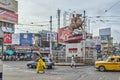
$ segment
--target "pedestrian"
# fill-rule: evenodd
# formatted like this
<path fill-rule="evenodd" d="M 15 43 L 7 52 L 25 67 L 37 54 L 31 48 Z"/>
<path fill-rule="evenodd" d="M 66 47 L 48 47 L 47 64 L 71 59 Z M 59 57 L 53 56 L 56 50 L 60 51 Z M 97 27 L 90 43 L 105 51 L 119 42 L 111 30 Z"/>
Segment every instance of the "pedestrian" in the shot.
<path fill-rule="evenodd" d="M 46 64 L 45 63 L 42 59 L 42 57 L 40 57 L 40 59 L 38 61 L 36 69 L 36 70 L 38 74 L 41 70 L 44 74 L 45 72 Z"/>
<path fill-rule="evenodd" d="M 71 69 L 74 65 L 76 69 L 75 61 L 74 56 L 75 55 L 72 55 L 71 60 Z"/>
<path fill-rule="evenodd" d="M 78 65 L 76 65 L 78 62 L 78 55 L 76 53 L 75 58 L 75 67 Z"/>

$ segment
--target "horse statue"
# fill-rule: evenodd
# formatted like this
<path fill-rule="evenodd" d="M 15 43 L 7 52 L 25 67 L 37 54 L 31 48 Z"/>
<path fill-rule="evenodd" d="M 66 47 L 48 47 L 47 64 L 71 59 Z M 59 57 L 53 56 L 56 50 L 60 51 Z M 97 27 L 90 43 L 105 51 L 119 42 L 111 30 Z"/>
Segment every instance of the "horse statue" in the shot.
<path fill-rule="evenodd" d="M 71 19 L 71 23 L 69 27 L 68 25 L 68 29 L 72 32 L 75 30 L 73 29 L 80 29 L 80 27 L 83 31 L 83 27 L 82 27 L 84 20 L 83 22 L 81 18 L 79 18 L 83 15 L 81 14 L 76 14 L 76 17 L 75 14 L 73 14 Z"/>

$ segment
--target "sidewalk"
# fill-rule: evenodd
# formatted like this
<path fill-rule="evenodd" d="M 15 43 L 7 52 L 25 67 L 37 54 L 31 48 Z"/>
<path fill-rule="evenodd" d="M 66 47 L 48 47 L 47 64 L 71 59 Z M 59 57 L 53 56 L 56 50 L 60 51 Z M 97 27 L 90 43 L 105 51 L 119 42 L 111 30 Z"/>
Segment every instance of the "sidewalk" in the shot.
<path fill-rule="evenodd" d="M 72 64 L 70 63 L 55 63 L 55 66 L 70 66 Z M 76 66 L 85 66 L 85 64 L 83 63 L 76 63 Z"/>

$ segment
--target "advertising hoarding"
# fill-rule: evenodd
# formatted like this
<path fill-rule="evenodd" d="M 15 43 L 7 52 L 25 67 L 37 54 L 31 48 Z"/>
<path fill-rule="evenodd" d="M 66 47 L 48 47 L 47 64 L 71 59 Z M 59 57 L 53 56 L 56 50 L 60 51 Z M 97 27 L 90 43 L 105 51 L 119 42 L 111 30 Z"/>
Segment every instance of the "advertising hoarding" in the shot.
<path fill-rule="evenodd" d="M 94 48 L 95 46 L 95 41 L 91 39 L 86 39 L 85 44 L 86 47 L 89 47 Z"/>
<path fill-rule="evenodd" d="M 41 46 L 42 46 L 42 41 L 40 40 L 42 40 L 40 36 L 40 34 L 32 34 L 32 45 L 36 47 Z"/>
<path fill-rule="evenodd" d="M 43 30 L 42 33 L 42 40 L 45 41 L 50 41 L 50 31 Z M 54 42 L 57 42 L 57 32 L 52 32 L 51 36 L 51 40 Z"/>
<path fill-rule="evenodd" d="M 12 34 L 8 33 L 5 33 L 4 36 L 4 43 L 5 45 L 9 45 L 12 44 Z"/>
<path fill-rule="evenodd" d="M 100 29 L 99 31 L 99 35 L 111 35 L 111 28 L 103 28 L 105 29 Z"/>
<path fill-rule="evenodd" d="M 18 44 L 19 46 L 20 42 L 20 34 L 12 34 L 12 44 Z"/>
<path fill-rule="evenodd" d="M 14 0 L 0 0 L 0 7 L 11 11 L 18 12 L 18 2 Z"/>
<path fill-rule="evenodd" d="M 22 33 L 24 34 L 20 34 L 20 45 L 23 46 L 31 46 L 32 44 L 32 34 Z"/>
<path fill-rule="evenodd" d="M 41 46 L 42 43 L 41 40 L 40 34 L 36 34 L 28 33 L 24 33 L 20 34 L 20 45 L 23 46 L 33 46 L 37 47 Z"/>
<path fill-rule="evenodd" d="M 58 40 L 59 44 L 66 44 L 65 40 L 66 42 L 70 36 L 72 36 L 71 32 L 67 30 L 65 30 L 61 28 L 60 30 L 59 28 L 59 33 Z"/>
<path fill-rule="evenodd" d="M 13 23 L 18 23 L 18 14 L 15 14 L 15 13 L 4 10 L 0 9 L 0 19 L 1 21 L 5 21 Z"/>

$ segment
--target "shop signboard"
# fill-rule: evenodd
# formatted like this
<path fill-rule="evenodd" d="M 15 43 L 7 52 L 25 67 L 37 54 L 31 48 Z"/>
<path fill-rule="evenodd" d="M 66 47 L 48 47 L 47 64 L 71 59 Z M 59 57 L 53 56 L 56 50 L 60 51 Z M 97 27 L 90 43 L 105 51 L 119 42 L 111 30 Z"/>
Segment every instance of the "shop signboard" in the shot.
<path fill-rule="evenodd" d="M 13 23 L 18 23 L 18 14 L 15 14 L 15 13 L 4 10 L 0 9 L 0 19 L 1 21 L 5 21 Z"/>
<path fill-rule="evenodd" d="M 4 32 L 14 33 L 15 29 L 14 28 L 6 27 L 3 26 L 1 27 L 3 31 Z"/>
<path fill-rule="evenodd" d="M 18 12 L 18 2 L 15 0 L 0 0 L 0 7 L 14 12 Z"/>
<path fill-rule="evenodd" d="M 82 49 L 83 45 L 80 43 L 74 43 L 70 44 L 72 43 L 68 44 L 70 43 L 66 44 L 66 57 L 71 57 L 73 55 L 79 55 L 77 56 L 82 57 L 83 55 Z"/>

